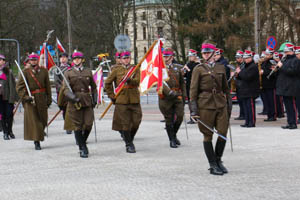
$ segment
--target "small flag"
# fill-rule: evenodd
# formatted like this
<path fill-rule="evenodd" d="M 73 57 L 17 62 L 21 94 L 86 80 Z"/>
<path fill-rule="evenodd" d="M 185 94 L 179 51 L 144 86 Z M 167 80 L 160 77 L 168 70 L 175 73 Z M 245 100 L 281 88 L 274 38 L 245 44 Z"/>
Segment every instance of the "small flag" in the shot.
<path fill-rule="evenodd" d="M 97 104 L 102 104 L 103 98 L 103 71 L 102 66 L 99 70 L 94 73 L 93 77 L 97 87 L 97 91 L 98 95 Z"/>
<path fill-rule="evenodd" d="M 66 51 L 62 45 L 58 38 L 56 38 L 57 49 L 62 53 L 65 53 Z"/>
<path fill-rule="evenodd" d="M 55 63 L 50 53 L 47 48 L 47 44 L 45 43 L 43 43 L 43 45 L 42 49 L 40 53 L 39 61 L 39 65 L 42 67 L 44 67 L 49 70 L 54 66 L 55 66 Z"/>

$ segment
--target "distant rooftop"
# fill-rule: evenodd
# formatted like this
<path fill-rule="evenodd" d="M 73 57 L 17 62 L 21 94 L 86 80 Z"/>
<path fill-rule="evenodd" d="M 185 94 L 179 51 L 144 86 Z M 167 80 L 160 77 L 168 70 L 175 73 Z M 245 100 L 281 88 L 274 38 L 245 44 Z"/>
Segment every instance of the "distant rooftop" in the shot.
<path fill-rule="evenodd" d="M 135 4 L 138 6 L 139 5 L 156 4 L 167 3 L 171 3 L 172 0 L 135 0 Z"/>

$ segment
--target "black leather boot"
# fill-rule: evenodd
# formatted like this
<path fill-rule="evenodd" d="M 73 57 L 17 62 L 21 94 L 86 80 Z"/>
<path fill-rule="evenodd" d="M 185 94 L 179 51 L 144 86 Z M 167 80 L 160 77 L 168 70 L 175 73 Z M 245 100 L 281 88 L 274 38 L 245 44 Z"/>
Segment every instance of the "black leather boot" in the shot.
<path fill-rule="evenodd" d="M 179 139 L 177 138 L 177 134 L 180 127 L 181 123 L 176 122 L 174 125 L 175 140 L 176 144 L 177 145 L 181 145 L 181 143 Z"/>
<path fill-rule="evenodd" d="M 66 130 L 66 134 L 72 134 L 72 131 L 70 130 Z"/>
<path fill-rule="evenodd" d="M 0 120 L 0 132 L 4 131 L 3 130 L 2 125 L 2 120 Z"/>
<path fill-rule="evenodd" d="M 3 130 L 3 135 L 4 133 L 3 138 L 5 140 L 9 140 L 9 132 L 6 121 L 5 119 L 2 119 L 1 122 Z"/>
<path fill-rule="evenodd" d="M 218 138 L 216 143 L 215 150 L 216 160 L 217 164 L 219 167 L 223 172 L 224 173 L 228 173 L 228 171 L 225 166 L 224 166 L 222 161 L 221 159 L 225 148 L 226 142 L 226 141 L 219 137 Z"/>
<path fill-rule="evenodd" d="M 35 149 L 36 150 L 41 150 L 40 142 L 38 141 L 34 141 Z"/>
<path fill-rule="evenodd" d="M 178 147 L 176 143 L 176 139 L 173 126 L 171 125 L 166 125 L 166 128 L 170 143 L 170 147 L 172 148 L 176 148 Z"/>
<path fill-rule="evenodd" d="M 85 145 L 87 144 L 87 140 L 90 134 L 91 130 L 85 130 L 83 136 L 83 140 Z M 87 155 L 88 153 L 89 155 L 89 150 L 88 149 L 86 145 Z"/>
<path fill-rule="evenodd" d="M 84 140 L 82 133 L 82 131 L 80 130 L 76 131 L 74 131 L 74 134 L 79 147 L 80 153 L 80 157 L 84 158 L 88 158 L 88 151 L 85 143 Z"/>
<path fill-rule="evenodd" d="M 15 139 L 15 135 L 14 135 L 12 130 L 13 122 L 13 117 L 10 117 L 7 121 L 8 134 L 11 139 Z"/>
<path fill-rule="evenodd" d="M 209 170 L 210 170 L 210 174 L 217 175 L 223 175 L 223 171 L 221 170 L 217 164 L 216 160 L 215 151 L 214 153 L 212 142 L 203 142 L 205 153 L 207 157 L 210 167 Z"/>
<path fill-rule="evenodd" d="M 125 144 L 126 148 L 126 152 L 129 153 L 136 153 L 135 147 L 133 143 L 132 142 L 131 134 L 130 131 L 123 131 Z"/>

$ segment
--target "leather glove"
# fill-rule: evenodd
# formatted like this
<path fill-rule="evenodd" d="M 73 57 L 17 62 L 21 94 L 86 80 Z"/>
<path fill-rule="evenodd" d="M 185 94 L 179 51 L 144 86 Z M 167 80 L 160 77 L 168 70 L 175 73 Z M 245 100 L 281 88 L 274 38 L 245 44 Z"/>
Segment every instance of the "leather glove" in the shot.
<path fill-rule="evenodd" d="M 59 106 L 59 107 L 60 110 L 64 110 L 65 107 L 63 106 Z"/>
<path fill-rule="evenodd" d="M 24 96 L 24 101 L 29 103 L 33 102 L 33 97 L 27 96 L 25 98 Z"/>
<path fill-rule="evenodd" d="M 199 116 L 197 102 L 196 101 L 192 101 L 190 102 L 190 106 L 191 114 L 190 112 L 191 117 L 196 118 L 201 118 Z"/>
<path fill-rule="evenodd" d="M 172 98 L 177 98 L 179 96 L 177 92 L 172 90 L 171 89 L 168 95 Z"/>
<path fill-rule="evenodd" d="M 110 100 L 111 100 L 114 105 L 116 101 L 116 99 L 115 98 L 110 98 Z"/>
<path fill-rule="evenodd" d="M 69 101 L 75 104 L 76 103 L 77 103 L 81 100 L 79 98 L 75 96 L 75 94 L 69 91 L 68 91 L 65 96 L 66 96 Z"/>

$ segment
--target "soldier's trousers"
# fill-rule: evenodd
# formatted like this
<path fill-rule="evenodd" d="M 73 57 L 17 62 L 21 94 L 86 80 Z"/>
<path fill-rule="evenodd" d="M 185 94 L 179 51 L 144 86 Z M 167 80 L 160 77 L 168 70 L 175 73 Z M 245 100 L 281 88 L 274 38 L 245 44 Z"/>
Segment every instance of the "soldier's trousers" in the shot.
<path fill-rule="evenodd" d="M 237 92 L 237 98 L 240 110 L 239 118 L 240 117 L 245 117 L 245 116 L 242 104 L 242 100 L 239 94 L 238 89 Z"/>
<path fill-rule="evenodd" d="M 74 106 L 69 103 L 67 109 L 69 113 L 68 112 L 71 121 L 74 126 L 74 130 L 76 131 L 81 130 L 91 130 L 94 121 L 94 117 L 93 108 L 91 107 L 83 107 L 79 110 L 77 110 Z"/>
<path fill-rule="evenodd" d="M 264 89 L 263 94 L 264 92 L 265 100 L 265 105 L 267 113 L 268 118 L 276 118 L 277 116 L 276 98 L 276 92 L 274 88 L 269 88 L 271 89 Z"/>
<path fill-rule="evenodd" d="M 159 99 L 159 108 L 161 112 L 164 116 L 166 123 L 167 126 L 177 124 L 181 125 L 180 124 L 182 123 L 184 114 L 184 105 L 182 100 L 171 100 Z"/>
<path fill-rule="evenodd" d="M 297 111 L 295 97 L 285 96 L 283 96 L 283 101 L 286 109 L 287 117 L 287 121 L 289 125 L 296 125 L 297 123 Z"/>
<path fill-rule="evenodd" d="M 300 97 L 297 97 L 296 99 L 296 103 L 298 115 L 298 119 L 300 119 L 300 113 L 299 115 L 300 111 Z"/>
<path fill-rule="evenodd" d="M 114 112 L 112 129 L 118 131 L 135 131 L 135 133 L 138 129 L 142 119 L 142 112 L 140 104 L 115 104 L 115 108 Z"/>
<path fill-rule="evenodd" d="M 206 124 L 208 126 L 213 129 L 214 128 L 222 135 L 226 137 L 227 133 L 228 125 L 229 125 L 228 120 L 228 116 L 227 107 L 225 106 L 224 108 L 216 109 L 199 109 L 199 112 L 200 120 Z M 204 137 L 204 142 L 208 142 L 212 141 L 213 137 L 213 133 L 208 129 L 204 126 L 202 124 L 198 123 L 198 126 L 201 132 L 203 133 Z"/>
<path fill-rule="evenodd" d="M 283 117 L 284 115 L 284 108 L 283 101 L 283 97 L 281 96 L 276 95 L 276 103 L 277 117 L 280 116 L 278 117 Z"/>
<path fill-rule="evenodd" d="M 255 126 L 256 120 L 256 114 L 255 99 L 253 98 L 243 98 L 242 103 L 243 101 L 243 107 L 245 115 L 245 125 L 250 126 Z"/>

